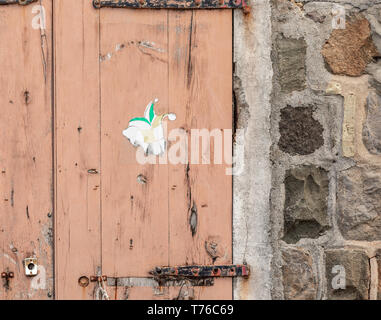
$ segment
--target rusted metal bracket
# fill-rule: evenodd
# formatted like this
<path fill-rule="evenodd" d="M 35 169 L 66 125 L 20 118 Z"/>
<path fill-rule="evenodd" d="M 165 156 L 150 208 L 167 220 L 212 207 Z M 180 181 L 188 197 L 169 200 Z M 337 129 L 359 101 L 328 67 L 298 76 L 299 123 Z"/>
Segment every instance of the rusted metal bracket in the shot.
<path fill-rule="evenodd" d="M 107 278 L 109 277 L 105 276 L 91 276 L 90 279 L 91 282 L 96 282 L 107 281 Z"/>
<path fill-rule="evenodd" d="M 4 279 L 8 280 L 14 278 L 14 272 L 2 272 L 1 274 L 1 278 Z"/>
<path fill-rule="evenodd" d="M 107 285 L 113 287 L 180 287 L 184 284 L 184 280 L 188 281 L 189 285 L 197 287 L 204 287 L 204 286 L 208 287 L 214 285 L 214 278 L 203 278 L 199 279 L 195 278 L 190 279 L 170 277 L 156 278 L 131 278 L 127 277 L 111 278 L 109 277 L 107 280 Z"/>
<path fill-rule="evenodd" d="M 163 278 L 167 277 L 176 278 L 178 277 L 183 278 L 205 278 L 228 277 L 248 277 L 250 273 L 249 267 L 246 265 L 225 265 L 221 266 L 194 266 L 172 267 L 158 267 L 149 272 L 156 278 Z"/>
<path fill-rule="evenodd" d="M 0 0 L 0 5 L 8 5 L 17 4 L 23 6 L 30 4 L 34 2 L 36 2 L 39 0 Z"/>
<path fill-rule="evenodd" d="M 90 282 L 105 282 L 108 286 L 113 287 L 179 287 L 183 286 L 185 281 L 191 286 L 199 287 L 206 286 L 206 287 L 213 286 L 215 278 L 232 277 L 249 277 L 250 273 L 250 268 L 246 265 L 233 265 L 211 266 L 203 266 L 199 265 L 197 266 L 167 267 L 157 267 L 148 273 L 152 276 L 151 277 L 143 278 L 119 277 L 95 276 L 88 277 L 84 276 L 80 277 L 78 281 L 79 286 L 83 287 L 87 287 Z"/>
<path fill-rule="evenodd" d="M 151 9 L 243 9 L 245 13 L 250 12 L 250 8 L 245 0 L 102 0 L 93 0 L 93 6 L 98 9 L 106 7 L 111 8 L 127 8 L 140 9 L 144 8 Z"/>

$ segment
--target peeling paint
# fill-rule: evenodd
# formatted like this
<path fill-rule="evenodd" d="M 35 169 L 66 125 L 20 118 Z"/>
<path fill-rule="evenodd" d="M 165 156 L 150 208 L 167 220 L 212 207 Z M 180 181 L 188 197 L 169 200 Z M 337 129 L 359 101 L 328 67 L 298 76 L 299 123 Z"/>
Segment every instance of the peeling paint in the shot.
<path fill-rule="evenodd" d="M 150 49 L 156 51 L 160 53 L 164 53 L 165 51 L 164 49 L 157 47 L 155 42 L 145 41 L 137 41 L 138 45 L 144 48 Z"/>
<path fill-rule="evenodd" d="M 190 228 L 192 233 L 192 237 L 194 237 L 195 236 L 197 232 L 198 220 L 198 213 L 196 204 L 193 200 L 193 205 L 191 209 L 189 221 Z"/>
<path fill-rule="evenodd" d="M 46 285 L 46 269 L 41 265 L 38 266 L 39 271 L 37 276 L 33 277 L 30 284 L 30 288 L 33 290 L 45 290 L 47 286 Z"/>
<path fill-rule="evenodd" d="M 15 260 L 7 254 L 6 253 L 2 253 L 1 255 L 0 253 L 0 257 L 2 256 L 11 262 L 12 264 L 17 265 L 17 261 Z"/>
<path fill-rule="evenodd" d="M 157 46 L 155 42 L 143 40 L 141 41 L 136 41 L 132 40 L 125 43 L 119 43 L 115 45 L 114 51 L 109 52 L 103 55 L 100 55 L 100 61 L 102 62 L 111 60 L 115 54 L 122 50 L 126 48 L 126 43 L 128 47 L 129 46 L 134 46 L 136 47 L 144 54 L 150 55 L 152 58 L 156 58 L 160 60 L 159 58 L 153 56 L 145 50 L 148 49 L 154 51 L 158 53 L 163 53 L 166 51 L 165 50 Z"/>

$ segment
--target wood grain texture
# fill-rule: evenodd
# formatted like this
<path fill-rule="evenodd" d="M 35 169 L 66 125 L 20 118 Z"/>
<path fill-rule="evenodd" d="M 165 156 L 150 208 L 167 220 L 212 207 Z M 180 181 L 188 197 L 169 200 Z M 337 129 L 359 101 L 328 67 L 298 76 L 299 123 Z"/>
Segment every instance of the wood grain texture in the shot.
<path fill-rule="evenodd" d="M 147 277 L 147 271 L 155 266 L 168 263 L 168 165 L 140 165 L 136 160 L 136 150 L 122 134 L 132 118 L 143 116 L 147 104 L 155 98 L 160 99 L 156 112 L 162 114 L 168 111 L 167 16 L 167 11 L 101 9 L 101 51 L 103 59 L 101 64 L 102 152 L 102 238 L 103 244 L 102 257 L 104 273 L 110 276 L 124 276 Z M 138 178 L 141 174 L 146 179 L 146 183 L 139 183 Z"/>
<path fill-rule="evenodd" d="M 224 130 L 232 128 L 232 29 L 231 25 L 232 13 L 228 11 L 195 11 L 191 12 L 169 11 L 169 41 L 170 45 L 169 68 L 169 83 L 170 97 L 169 108 L 177 114 L 176 124 L 170 124 L 169 130 L 174 125 L 184 128 L 189 134 L 192 129 Z M 214 164 L 214 140 L 211 138 L 211 164 L 196 164 L 171 166 L 169 178 L 171 188 L 168 199 L 170 219 L 170 266 L 199 264 L 204 265 L 232 263 L 232 177 L 225 174 L 226 165 Z M 220 292 L 213 287 L 205 288 L 195 288 L 195 296 L 202 299 L 218 297 L 224 299 L 232 299 L 232 282 L 228 279 L 220 281 Z M 211 258 L 206 249 L 206 242 L 216 245 L 217 257 Z M 192 211 L 197 217 L 197 225 L 196 232 L 192 232 L 190 222 Z M 190 155 L 196 150 L 192 149 Z"/>
<path fill-rule="evenodd" d="M 1 278 L 0 299 L 48 299 L 48 293 L 53 293 L 52 232 L 52 219 L 47 215 L 53 211 L 52 178 L 52 122 L 51 99 L 51 34 L 52 30 L 51 9 L 51 0 L 41 2 L 46 11 L 46 30 L 32 28 L 32 21 L 36 14 L 32 12 L 33 5 L 22 7 L 15 5 L 0 7 L 0 60 L 1 64 L 0 83 L 0 213 L 0 272 L 15 272 L 15 277 L 8 282 Z M 32 256 L 38 257 L 39 275 L 33 279 L 25 276 L 23 260 Z"/>
<path fill-rule="evenodd" d="M 232 178 L 225 174 L 226 165 L 139 165 L 135 158 L 136 150 L 121 134 L 131 118 L 143 115 L 146 104 L 155 98 L 160 98 L 157 113 L 174 112 L 177 116 L 177 120 L 168 124 L 168 129 L 183 128 L 190 134 L 191 129 L 232 129 L 232 11 L 219 12 L 189 11 L 119 10 L 101 9 L 101 42 L 102 64 L 101 71 L 102 107 L 102 238 L 103 244 L 102 257 L 104 273 L 114 277 L 145 277 L 154 266 L 195 264 L 232 263 L 232 227 Z M 186 297 L 179 287 L 158 292 L 155 288 L 112 288 L 112 297 L 119 299 L 169 299 Z M 191 289 L 194 298 L 232 299 L 232 279 L 217 280 L 216 287 Z M 218 256 L 213 259 L 204 247 L 210 241 L 217 246 Z M 197 227 L 193 234 L 190 225 L 190 216 L 193 210 L 197 215 Z M 140 184 L 137 180 L 138 175 L 143 175 L 148 183 Z"/>
<path fill-rule="evenodd" d="M 1 140 L 0 169 L 0 205 L 2 209 L 0 232 L 0 271 L 14 271 L 16 278 L 0 287 L 0 299 L 42 299 L 53 295 L 53 267 L 52 263 L 53 227 L 51 214 L 54 210 L 55 270 L 55 298 L 60 299 L 94 299 L 94 283 L 83 289 L 78 283 L 79 277 L 103 274 L 112 277 L 148 277 L 148 271 L 157 266 L 196 264 L 232 263 L 231 245 L 232 181 L 225 173 L 226 165 L 162 164 L 138 165 L 135 149 L 122 134 L 131 118 L 143 115 L 147 103 L 156 98 L 161 99 L 155 110 L 159 114 L 174 112 L 178 120 L 168 123 L 169 129 L 183 128 L 189 135 L 192 129 L 232 129 L 232 11 L 217 11 L 115 10 L 109 9 L 95 10 L 88 0 L 56 0 L 52 9 L 52 1 L 41 1 L 48 17 L 45 35 L 31 27 L 32 7 L 8 6 L 0 9 L 0 24 L 6 32 L 0 33 L 0 43 L 6 43 L 8 47 L 0 47 L 0 55 L 4 71 L 0 76 L 2 113 L 0 119 Z M 231 279 L 217 279 L 214 288 L 176 288 L 108 288 L 112 299 L 228 299 L 232 297 Z M 25 277 L 22 263 L 23 259 L 35 255 L 39 258 L 40 275 L 33 279 Z M 51 71 L 53 46 L 54 50 L 54 122 L 52 112 Z M 206 248 L 212 243 L 217 253 L 214 257 Z M 192 229 L 190 222 L 192 214 L 197 217 Z M 54 20 L 54 43 L 50 42 L 52 31 Z M 52 135 L 52 122 L 56 131 Z"/>
<path fill-rule="evenodd" d="M 101 265 L 101 239 L 100 230 L 101 222 L 100 199 L 101 188 L 100 165 L 100 107 L 99 84 L 99 12 L 93 8 L 89 0 L 56 0 L 54 4 L 55 48 L 55 78 L 56 150 L 56 298 L 61 299 L 93 299 L 94 283 L 90 284 L 87 288 L 83 288 L 78 285 L 78 279 L 82 276 L 96 275 Z"/>

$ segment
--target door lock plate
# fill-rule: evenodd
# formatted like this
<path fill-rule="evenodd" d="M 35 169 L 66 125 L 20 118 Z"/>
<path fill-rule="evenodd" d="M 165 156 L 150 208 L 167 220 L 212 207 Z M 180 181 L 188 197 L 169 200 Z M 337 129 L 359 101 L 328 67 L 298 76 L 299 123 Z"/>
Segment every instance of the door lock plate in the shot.
<path fill-rule="evenodd" d="M 26 276 L 31 277 L 37 276 L 38 272 L 38 263 L 37 258 L 26 258 L 24 261 L 25 272 Z"/>

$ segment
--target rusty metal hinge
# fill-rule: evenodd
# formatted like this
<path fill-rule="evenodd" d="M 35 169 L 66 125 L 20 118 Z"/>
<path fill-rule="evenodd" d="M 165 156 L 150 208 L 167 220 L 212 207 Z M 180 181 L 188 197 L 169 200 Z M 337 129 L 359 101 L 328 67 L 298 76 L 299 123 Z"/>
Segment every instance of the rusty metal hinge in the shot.
<path fill-rule="evenodd" d="M 0 5 L 8 5 L 17 4 L 23 6 L 27 5 L 34 2 L 36 2 L 39 0 L 0 0 Z"/>
<path fill-rule="evenodd" d="M 111 0 L 93 0 L 93 6 L 97 9 L 106 7 L 111 8 L 127 8 L 140 9 L 144 8 L 151 9 L 242 9 L 246 13 L 250 13 L 250 8 L 246 1 L 248 0 L 117 0 L 119 1 Z"/>
<path fill-rule="evenodd" d="M 150 274 L 157 278 L 173 277 L 174 278 L 178 277 L 189 278 L 205 278 L 228 277 L 248 277 L 250 273 L 250 268 L 246 265 L 224 265 L 222 266 L 193 266 L 171 267 L 158 267 L 151 271 L 150 270 Z"/>

